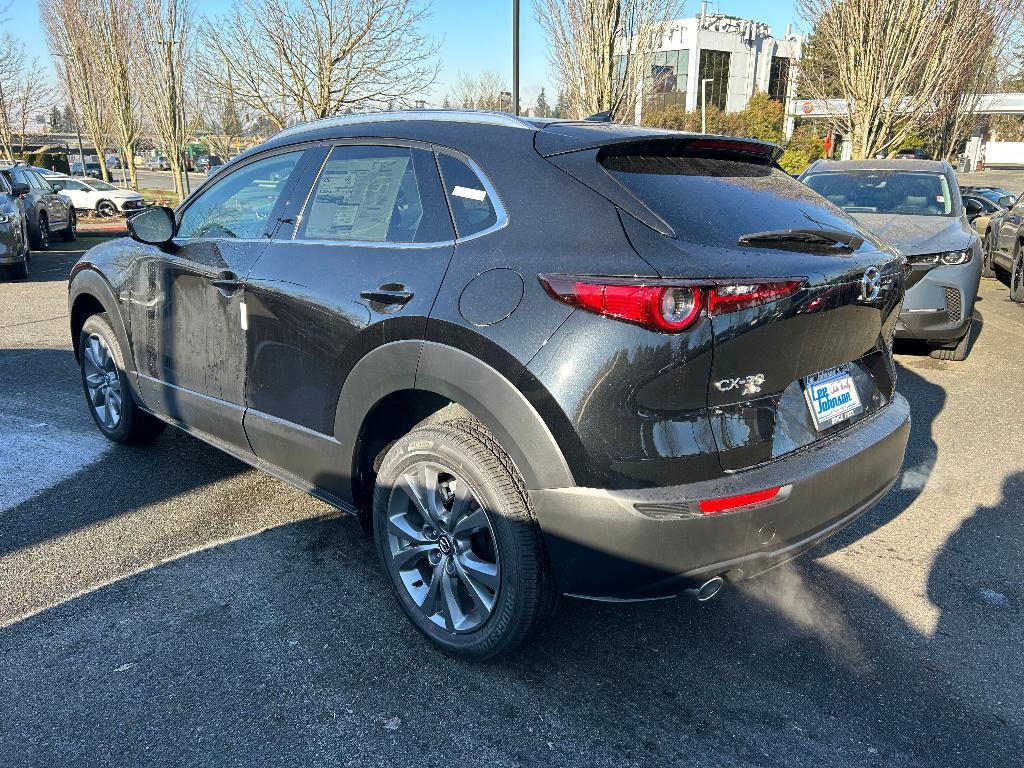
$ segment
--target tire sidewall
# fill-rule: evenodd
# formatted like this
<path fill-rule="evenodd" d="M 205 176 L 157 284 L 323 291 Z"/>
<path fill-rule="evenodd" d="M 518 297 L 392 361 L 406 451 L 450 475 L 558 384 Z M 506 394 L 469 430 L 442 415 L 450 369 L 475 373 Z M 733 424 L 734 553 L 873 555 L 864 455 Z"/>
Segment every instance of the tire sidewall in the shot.
<path fill-rule="evenodd" d="M 1010 273 L 1010 299 L 1016 302 L 1024 302 L 1024 269 L 1024 254 L 1019 243 L 1018 243 L 1014 250 Z"/>
<path fill-rule="evenodd" d="M 80 366 L 80 376 L 87 406 L 97 426 L 104 435 L 115 442 L 127 442 L 131 432 L 135 409 L 119 343 L 113 329 L 105 313 L 89 317 L 83 325 L 79 343 Z M 116 428 L 110 430 L 99 420 L 89 398 L 88 388 L 85 377 L 84 360 L 84 351 L 88 338 L 93 335 L 99 336 L 106 345 L 114 361 L 118 375 L 122 394 L 121 418 Z"/>
<path fill-rule="evenodd" d="M 393 444 L 380 467 L 373 498 L 373 532 L 381 563 L 403 610 L 410 619 L 433 643 L 446 652 L 457 656 L 487 657 L 521 619 L 525 610 L 522 560 L 537 555 L 522 551 L 513 527 L 530 524 L 514 499 L 508 499 L 458 443 L 462 439 L 441 428 L 430 427 L 414 431 Z M 482 626 L 468 633 L 453 633 L 439 628 L 424 615 L 401 583 L 391 573 L 389 566 L 390 555 L 387 530 L 387 512 L 392 484 L 408 467 L 423 461 L 439 464 L 451 470 L 467 483 L 485 510 L 495 538 L 501 572 L 501 582 L 493 613 Z"/>

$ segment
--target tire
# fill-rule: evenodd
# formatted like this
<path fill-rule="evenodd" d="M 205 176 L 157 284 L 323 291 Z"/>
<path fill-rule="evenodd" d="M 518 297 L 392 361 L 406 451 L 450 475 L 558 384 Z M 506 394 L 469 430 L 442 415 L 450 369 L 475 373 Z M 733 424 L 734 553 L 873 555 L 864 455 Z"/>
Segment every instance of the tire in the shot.
<path fill-rule="evenodd" d="M 42 251 L 48 250 L 50 237 L 48 219 L 46 213 L 40 212 L 37 221 L 38 223 L 36 235 L 31 239 L 31 246 Z"/>
<path fill-rule="evenodd" d="M 18 264 L 7 266 L 3 268 L 4 275 L 9 279 L 16 280 L 24 280 L 28 278 L 29 270 L 27 260 L 25 260 Z"/>
<path fill-rule="evenodd" d="M 995 246 L 994 239 L 990 230 L 986 234 L 983 244 L 983 255 L 981 273 L 982 278 L 995 278 L 995 268 L 992 260 Z"/>
<path fill-rule="evenodd" d="M 930 350 L 930 356 L 935 359 L 951 361 L 962 361 L 966 359 L 969 351 L 973 322 L 964 335 L 956 342 L 955 346 L 938 348 Z"/>
<path fill-rule="evenodd" d="M 89 409 L 100 431 L 111 441 L 122 444 L 132 444 L 149 442 L 159 435 L 166 426 L 164 422 L 139 408 L 132 396 L 124 366 L 123 354 L 107 315 L 103 313 L 91 316 L 84 322 L 79 343 L 79 356 L 83 389 Z"/>
<path fill-rule="evenodd" d="M 112 217 L 117 214 L 117 208 L 115 204 L 108 200 L 102 200 L 97 203 L 96 210 L 98 215 L 105 218 Z"/>
<path fill-rule="evenodd" d="M 532 513 L 524 483 L 512 461 L 485 427 L 474 420 L 458 420 L 418 427 L 390 446 L 381 464 L 373 496 L 373 532 L 382 565 L 403 610 L 416 627 L 441 651 L 463 659 L 484 660 L 508 654 L 548 622 L 558 598 L 541 535 Z M 414 492 L 421 501 L 413 501 Z"/>
<path fill-rule="evenodd" d="M 1018 240 L 1014 248 L 1013 257 L 1010 273 L 1009 287 L 1010 291 L 1010 299 L 1015 302 L 1020 303 L 1024 302 L 1024 252 L 1022 252 L 1021 244 Z"/>
<path fill-rule="evenodd" d="M 73 207 L 69 211 L 69 221 L 67 227 L 60 233 L 64 242 L 74 242 L 77 238 L 77 216 Z"/>

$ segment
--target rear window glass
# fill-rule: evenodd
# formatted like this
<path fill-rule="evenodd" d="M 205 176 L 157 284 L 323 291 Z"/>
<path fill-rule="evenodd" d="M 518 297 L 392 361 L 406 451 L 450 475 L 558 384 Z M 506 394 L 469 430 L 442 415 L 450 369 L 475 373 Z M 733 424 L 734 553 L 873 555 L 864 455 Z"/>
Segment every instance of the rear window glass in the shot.
<path fill-rule="evenodd" d="M 680 240 L 721 247 L 734 247 L 741 236 L 767 231 L 811 228 L 858 232 L 856 224 L 841 211 L 781 170 L 740 160 L 708 157 L 645 154 L 641 155 L 610 155 L 601 159 L 602 167 L 671 226 Z"/>
<path fill-rule="evenodd" d="M 938 173 L 864 170 L 860 171 L 825 172 L 808 175 L 804 180 L 807 186 L 824 196 L 835 205 L 850 213 L 870 213 L 947 216 L 953 213 L 953 205 L 949 183 L 944 174 Z"/>
<path fill-rule="evenodd" d="M 448 199 L 459 237 L 464 238 L 488 229 L 497 223 L 497 212 L 487 187 L 477 175 L 467 164 L 452 156 L 441 154 L 438 158 Z"/>

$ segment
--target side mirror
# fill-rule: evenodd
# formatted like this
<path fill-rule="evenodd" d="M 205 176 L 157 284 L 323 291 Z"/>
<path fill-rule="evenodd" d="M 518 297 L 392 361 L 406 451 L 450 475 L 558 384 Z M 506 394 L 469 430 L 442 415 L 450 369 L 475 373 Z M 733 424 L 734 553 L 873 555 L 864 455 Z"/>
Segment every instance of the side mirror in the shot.
<path fill-rule="evenodd" d="M 1003 207 L 1008 208 L 1013 206 L 1016 202 L 1016 198 L 1011 195 L 999 197 L 998 204 Z"/>
<path fill-rule="evenodd" d="M 132 238 L 141 243 L 160 246 L 167 245 L 173 239 L 176 229 L 174 213 L 170 208 L 161 206 L 149 208 L 133 216 L 127 220 L 127 227 Z"/>
<path fill-rule="evenodd" d="M 63 191 L 64 187 L 62 184 L 58 183 L 52 183 L 51 186 L 54 192 L 59 192 Z"/>
<path fill-rule="evenodd" d="M 12 184 L 12 196 L 19 197 L 27 195 L 30 193 L 30 188 L 28 184 L 21 182 L 23 183 L 16 183 Z"/>

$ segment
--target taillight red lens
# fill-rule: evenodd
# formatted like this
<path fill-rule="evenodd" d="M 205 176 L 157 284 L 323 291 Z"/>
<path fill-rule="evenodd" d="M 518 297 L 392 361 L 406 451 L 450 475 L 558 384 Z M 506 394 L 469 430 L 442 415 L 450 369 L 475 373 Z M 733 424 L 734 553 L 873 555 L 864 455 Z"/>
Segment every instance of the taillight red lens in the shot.
<path fill-rule="evenodd" d="M 564 302 L 596 313 L 664 332 L 678 332 L 690 327 L 699 316 L 702 306 L 702 291 L 694 286 L 650 285 L 638 282 L 611 279 L 604 281 L 564 276 L 544 275 L 539 279 L 552 296 Z"/>
<path fill-rule="evenodd" d="M 702 285 L 656 279 L 604 278 L 564 275 L 540 275 L 540 281 L 551 296 L 568 304 L 623 321 L 639 324 L 656 331 L 679 332 L 692 326 L 705 309 L 708 315 L 720 315 L 771 302 L 792 294 L 803 284 L 798 280 L 744 284 Z"/>
<path fill-rule="evenodd" d="M 801 281 L 780 281 L 763 283 L 723 285 L 713 287 L 709 290 L 708 305 L 710 314 L 715 315 L 727 314 L 774 301 L 794 293 L 801 286 Z"/>
<path fill-rule="evenodd" d="M 715 514 L 765 504 L 776 498 L 783 488 L 779 486 L 741 495 L 699 501 L 699 510 L 704 514 Z"/>

